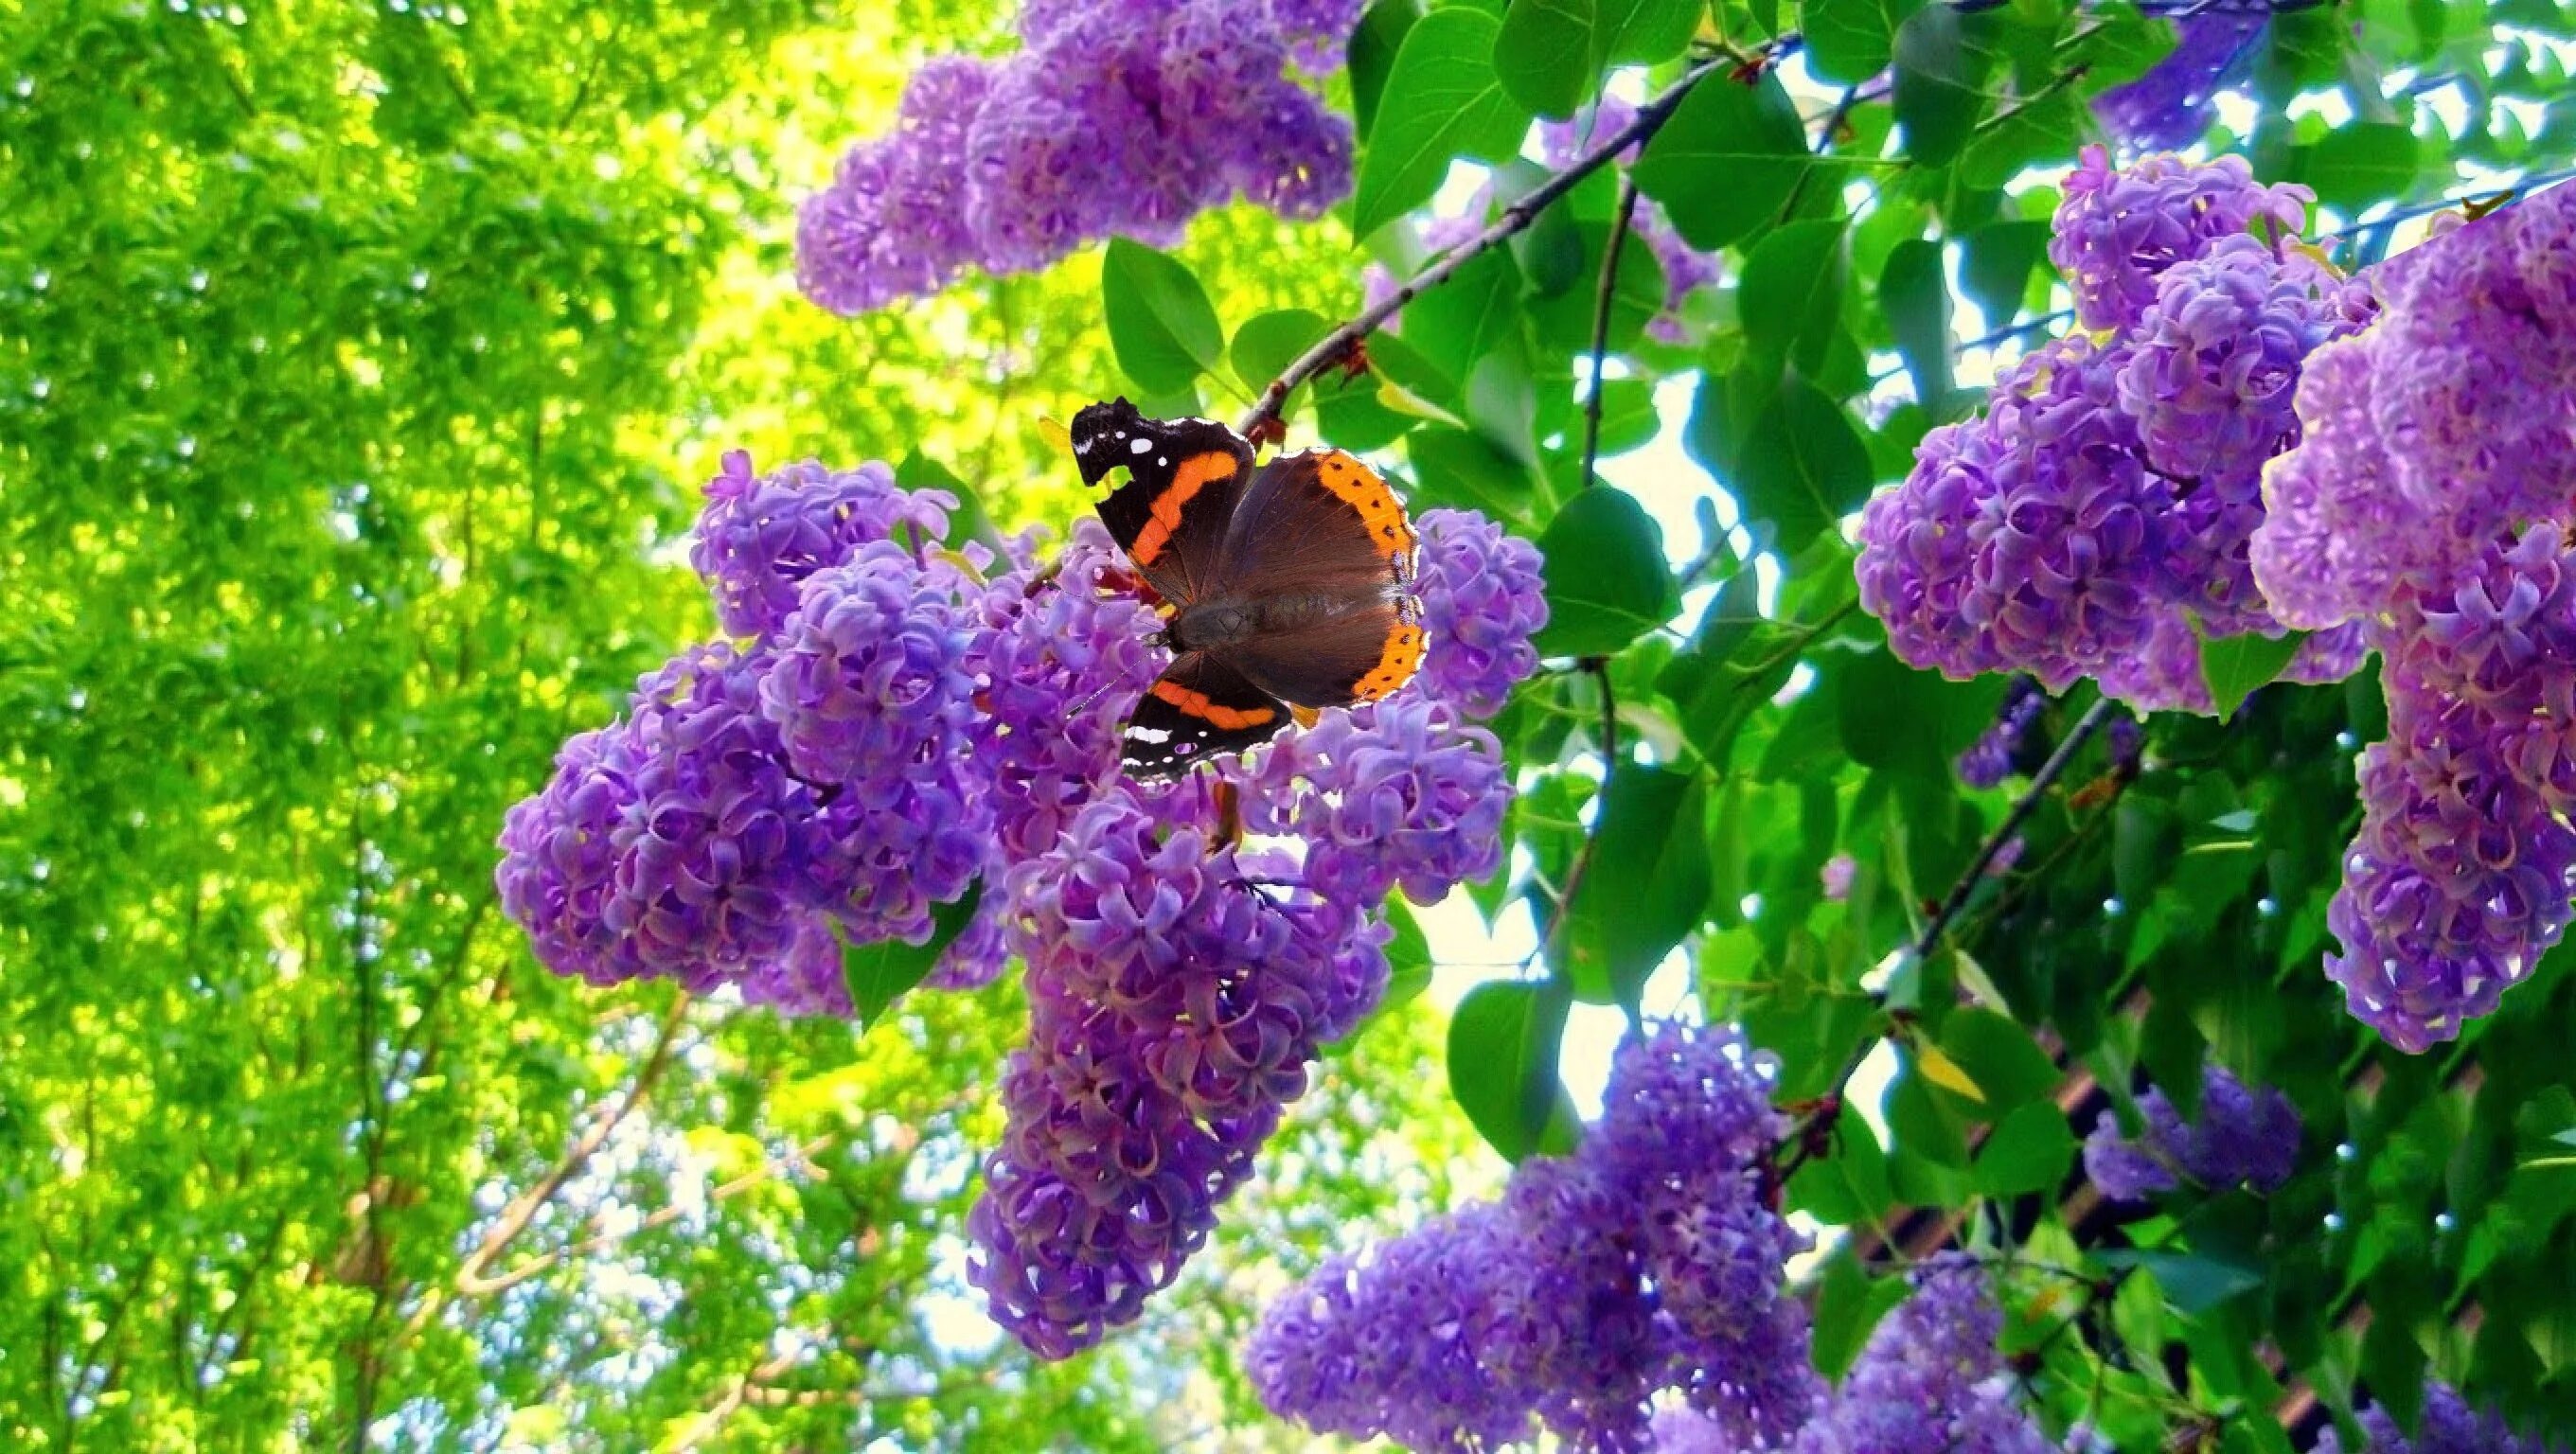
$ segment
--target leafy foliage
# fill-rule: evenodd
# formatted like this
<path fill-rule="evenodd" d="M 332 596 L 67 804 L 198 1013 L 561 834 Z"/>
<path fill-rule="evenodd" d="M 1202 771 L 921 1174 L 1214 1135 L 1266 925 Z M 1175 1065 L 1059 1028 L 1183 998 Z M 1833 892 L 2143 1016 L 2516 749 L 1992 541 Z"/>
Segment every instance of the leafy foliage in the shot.
<path fill-rule="evenodd" d="M 2173 28 L 2129 6 L 1559 0 L 1370 6 L 1336 87 L 1360 126 L 1355 199 L 1327 223 L 1210 212 L 1174 250 L 1118 241 L 1043 274 L 967 281 L 900 311 L 831 320 L 788 290 L 787 219 L 860 115 L 886 117 L 915 58 L 1009 45 L 1004 6 L 537 4 L 498 9 L 21 11 L 0 45 L 0 652 L 0 1429 L 24 1447 L 259 1447 L 290 1439 L 391 1447 L 1174 1447 L 1209 1427 L 1269 1440 L 1234 1356 L 1262 1292 L 1524 1158 L 1572 1148 L 1575 1005 L 1670 1009 L 1673 981 L 1781 1059 L 1779 1095 L 1811 1134 L 1781 1151 L 1782 1195 L 1837 1238 L 1808 1283 L 1820 1370 L 1848 1366 L 1904 1290 L 1897 1266 L 1944 1242 L 1972 1249 L 2002 1291 L 2004 1351 L 2052 1435 L 2082 1421 L 2120 1449 L 2290 1450 L 2367 1396 L 2411 1418 L 2428 1372 L 2522 1418 L 2576 1428 L 2570 973 L 2563 947 L 2455 1045 L 2410 1058 L 2352 1022 L 2319 971 L 2360 744 L 2385 730 L 2375 682 L 2277 684 L 2290 644 L 2238 636 L 2204 663 L 2220 717 L 2159 716 L 2135 749 L 2081 734 L 2089 688 L 2050 706 L 2003 787 L 1967 788 L 1951 763 L 1992 721 L 2002 686 L 1910 671 L 1855 604 L 1848 517 L 2020 342 L 2063 324 L 2044 223 L 2100 95 L 2163 56 Z M 1384 459 L 1416 503 L 1476 506 L 1545 549 L 1552 660 L 1495 723 L 1520 781 L 1506 873 L 1472 892 L 1477 915 L 1536 942 L 1526 968 L 1393 1010 L 1332 1054 L 1212 1256 L 1126 1341 L 1057 1366 L 994 1347 L 971 1320 L 956 1241 L 1019 1001 L 904 994 L 871 1033 L 553 980 L 492 912 L 490 835 L 566 734 L 607 719 L 635 674 L 707 629 L 676 540 L 720 448 L 954 470 L 1005 523 L 1065 523 L 1081 506 L 1039 420 L 1127 388 L 1174 414 L 1250 397 L 1360 305 L 1353 241 L 1409 276 L 1457 163 L 1491 170 L 1480 226 L 1542 182 L 1522 153 L 1532 118 L 1578 115 L 1623 66 L 1689 89 L 1649 143 L 1561 193 L 1286 402 L 1286 427 Z M 2243 135 L 2222 111 L 2205 142 L 2316 192 L 2337 261 L 2376 262 L 2434 205 L 2563 168 L 2576 148 L 2564 6 L 2365 3 L 2278 14 L 2253 52 Z M 2307 1128 L 2296 1174 L 2272 1192 L 2184 1187 L 2144 1211 L 2106 1211 L 2080 1189 L 2075 1132 L 2153 1083 L 2189 1112 L 2205 1061 L 2288 1096 Z M 1659 264 L 1626 230 L 1633 185 L 1720 277 L 1667 314 Z M 1397 972 L 1457 975 L 1405 921 Z M 1703 496 L 1685 539 L 1669 497 Z"/>

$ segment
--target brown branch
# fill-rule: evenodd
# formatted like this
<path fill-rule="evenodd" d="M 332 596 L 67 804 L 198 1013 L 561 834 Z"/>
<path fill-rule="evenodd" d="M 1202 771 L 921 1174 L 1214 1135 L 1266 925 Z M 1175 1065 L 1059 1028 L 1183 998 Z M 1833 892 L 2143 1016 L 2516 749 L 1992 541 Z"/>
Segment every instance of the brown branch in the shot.
<path fill-rule="evenodd" d="M 1629 124 L 1513 203 L 1488 228 L 1400 286 L 1392 295 L 1338 327 L 1303 354 L 1265 388 L 1236 427 L 1247 438 L 1275 419 L 1292 390 L 1348 357 L 1352 349 L 1415 298 L 1449 280 L 1469 262 L 1526 229 L 1549 206 L 1599 168 L 1661 129 L 1692 89 L 1711 76 L 1744 64 L 1739 58 L 1721 57 L 1696 64 L 1664 91 L 1641 107 Z M 1771 50 L 1786 48 L 1786 37 L 1772 43 Z"/>
<path fill-rule="evenodd" d="M 691 1000 L 681 992 L 664 1017 L 657 1040 L 625 1096 L 606 1114 L 599 1116 L 542 1178 L 510 1203 L 460 1269 L 454 1283 L 458 1292 L 479 1297 L 507 1285 L 485 1278 L 485 1270 L 524 1231 L 536 1215 L 587 1162 L 646 1097 L 664 1073 Z"/>
<path fill-rule="evenodd" d="M 678 1219 L 684 1213 L 679 1205 L 667 1205 L 653 1211 L 627 1230 L 600 1234 L 528 1257 L 496 1276 L 479 1280 L 475 1286 L 459 1290 L 479 1296 L 506 1290 L 568 1260 L 605 1249 Z M 807 1164 L 835 1143 L 838 1136 L 829 1132 L 713 1189 L 708 1195 L 709 1202 L 720 1202 Z"/>
<path fill-rule="evenodd" d="M 1633 174 L 1623 177 L 1617 208 L 1605 245 L 1590 346 L 1591 378 L 1585 405 L 1585 432 L 1579 488 L 1588 488 L 1595 480 L 1604 407 L 1604 365 L 1620 260 L 1640 197 Z"/>

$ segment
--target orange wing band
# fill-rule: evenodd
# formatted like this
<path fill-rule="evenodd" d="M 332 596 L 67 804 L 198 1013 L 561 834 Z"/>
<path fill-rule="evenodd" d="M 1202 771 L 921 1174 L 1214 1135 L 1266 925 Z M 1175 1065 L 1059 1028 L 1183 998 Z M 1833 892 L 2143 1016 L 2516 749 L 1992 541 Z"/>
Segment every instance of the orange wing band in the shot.
<path fill-rule="evenodd" d="M 1221 730 L 1240 730 L 1265 724 L 1275 717 L 1275 711 L 1267 706 L 1241 710 L 1215 704 L 1208 696 L 1166 680 L 1153 683 L 1150 694 L 1189 715 L 1205 720 Z"/>
<path fill-rule="evenodd" d="M 1426 645 L 1423 629 L 1410 621 L 1400 621 L 1390 632 L 1379 663 L 1353 686 L 1352 693 L 1357 700 L 1370 701 L 1381 699 L 1402 686 L 1413 677 L 1424 659 Z"/>
<path fill-rule="evenodd" d="M 1172 481 L 1153 502 L 1150 517 L 1128 552 L 1137 567 L 1149 566 L 1159 557 L 1171 536 L 1180 526 L 1187 503 L 1208 484 L 1231 477 L 1238 467 L 1231 454 L 1212 451 L 1185 459 L 1175 471 Z"/>
<path fill-rule="evenodd" d="M 1327 490 L 1357 510 L 1373 540 L 1390 556 L 1411 556 L 1417 541 L 1403 506 L 1379 475 L 1351 455 L 1337 450 L 1323 453 L 1318 463 L 1318 477 Z"/>

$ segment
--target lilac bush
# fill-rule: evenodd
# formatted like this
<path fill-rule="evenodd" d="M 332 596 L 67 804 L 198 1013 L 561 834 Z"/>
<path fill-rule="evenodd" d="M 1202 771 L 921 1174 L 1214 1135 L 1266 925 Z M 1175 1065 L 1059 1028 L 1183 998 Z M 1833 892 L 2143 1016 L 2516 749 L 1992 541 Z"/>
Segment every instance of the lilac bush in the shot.
<path fill-rule="evenodd" d="M 2390 735 L 2365 751 L 2358 769 L 2364 816 L 2327 919 L 2342 948 L 2326 964 L 2354 1013 L 2404 1050 L 2451 1039 L 2530 974 L 2576 913 L 2576 833 L 2566 815 L 2576 804 L 2576 606 L 2565 539 L 2576 514 L 2565 487 L 2576 466 L 2576 277 L 2566 255 L 2576 228 L 2576 190 L 2558 186 L 2475 223 L 2452 223 L 2371 275 L 2383 310 L 2366 332 L 2321 348 L 2295 391 L 2303 436 L 2266 474 L 2266 517 L 2250 543 L 2250 566 L 2279 620 L 2305 628 L 2354 630 L 2384 657 Z"/>
<path fill-rule="evenodd" d="M 1236 195 L 1293 218 L 1316 218 L 1350 191 L 1352 128 L 1295 74 L 1333 70 L 1362 6 L 1336 0 L 1041 0 L 1021 7 L 1019 52 L 991 61 L 955 56 L 929 62 L 910 78 L 891 132 L 848 151 L 829 185 L 802 204 L 795 245 L 798 280 L 809 299 L 837 313 L 858 314 L 943 288 L 970 267 L 997 273 L 1041 269 L 1089 242 L 1117 234 L 1164 246 L 1178 241 L 1193 216 Z"/>
<path fill-rule="evenodd" d="M 2018 1403 L 1997 1347 L 2003 1319 L 1976 1261 L 1956 1253 L 1938 1256 L 1914 1272 L 1914 1292 L 1881 1322 L 1824 1410 L 1789 1446 L 1796 1454 L 2054 1454 L 2055 1447 Z"/>

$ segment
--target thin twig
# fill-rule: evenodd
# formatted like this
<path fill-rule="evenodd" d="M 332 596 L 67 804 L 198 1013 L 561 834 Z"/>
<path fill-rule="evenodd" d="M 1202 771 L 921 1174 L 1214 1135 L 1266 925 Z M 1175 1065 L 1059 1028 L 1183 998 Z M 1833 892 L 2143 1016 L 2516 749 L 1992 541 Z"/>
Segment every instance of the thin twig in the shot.
<path fill-rule="evenodd" d="M 1640 196 L 1632 173 L 1623 177 L 1617 209 L 1605 245 L 1590 350 L 1590 387 L 1585 406 L 1586 421 L 1579 488 L 1588 488 L 1595 481 L 1604 406 L 1604 365 L 1620 260 Z"/>
<path fill-rule="evenodd" d="M 1331 331 L 1266 386 L 1237 426 L 1237 432 L 1249 438 L 1275 417 L 1293 389 L 1346 359 L 1354 346 L 1384 324 L 1416 297 L 1442 284 L 1473 260 L 1528 228 L 1545 209 L 1602 166 L 1659 131 L 1691 90 L 1709 77 L 1745 64 L 1740 58 L 1727 56 L 1700 62 L 1639 109 L 1629 124 L 1510 205 L 1482 232 L 1401 285 L 1393 294 Z M 1769 54 L 1786 47 L 1787 37 L 1772 43 Z"/>
<path fill-rule="evenodd" d="M 655 1043 L 631 1087 L 613 1109 L 598 1118 L 539 1181 L 511 1202 L 459 1270 L 454 1284 L 460 1293 L 478 1297 L 496 1290 L 493 1280 L 485 1278 L 485 1270 L 526 1229 L 537 1213 L 588 1161 L 651 1091 L 663 1073 L 691 1002 L 687 994 L 680 994 L 666 1014 Z"/>
<path fill-rule="evenodd" d="M 538 1253 L 466 1290 L 478 1294 L 498 1293 L 536 1276 L 555 1265 L 609 1248 L 640 1234 L 669 1224 L 686 1214 L 682 1204 L 672 1203 L 658 1208 L 622 1231 L 599 1233 L 570 1244 Z M 790 1174 L 830 1148 L 837 1136 L 827 1133 L 801 1145 L 790 1146 L 788 1152 L 708 1191 L 705 1200 L 709 1203 L 721 1202 L 770 1180 Z"/>
<path fill-rule="evenodd" d="M 2115 705 L 2108 697 L 2098 699 L 2058 745 L 2009 810 L 2004 820 L 1988 837 L 1912 947 L 1913 956 L 1919 961 L 1930 957 L 2006 843 L 2016 836 L 2048 791 L 2089 738 L 2107 720 Z"/>

